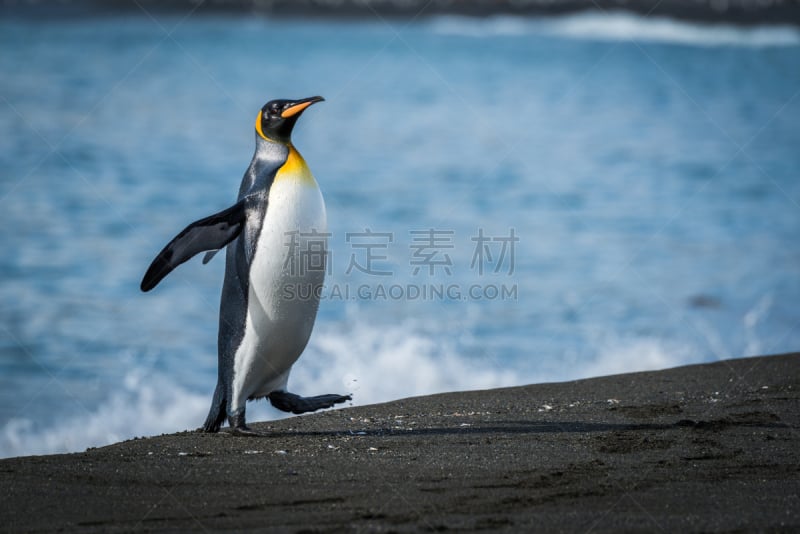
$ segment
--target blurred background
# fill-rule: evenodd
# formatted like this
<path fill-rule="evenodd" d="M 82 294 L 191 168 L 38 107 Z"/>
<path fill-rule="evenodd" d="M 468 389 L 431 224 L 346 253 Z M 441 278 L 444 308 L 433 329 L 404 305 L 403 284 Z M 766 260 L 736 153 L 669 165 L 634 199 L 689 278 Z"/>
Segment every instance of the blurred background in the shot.
<path fill-rule="evenodd" d="M 306 111 L 293 136 L 324 192 L 329 215 L 329 274 L 314 333 L 288 384 L 297 394 L 350 393 L 358 405 L 420 394 L 563 380 L 800 349 L 800 30 L 795 15 L 763 3 L 691 3 L 694 11 L 669 0 L 655 5 L 630 2 L 624 12 L 596 3 L 591 10 L 551 14 L 558 2 L 524 10 L 487 2 L 407 3 L 393 11 L 384 3 L 303 4 L 294 10 L 236 5 L 171 2 L 166 11 L 150 3 L 6 3 L 0 11 L 0 264 L 0 456 L 72 451 L 138 436 L 196 428 L 204 420 L 216 379 L 218 302 L 225 262 L 220 256 L 205 267 L 197 258 L 176 270 L 150 294 L 139 293 L 140 278 L 156 252 L 188 223 L 232 205 L 254 147 L 253 122 L 260 107 L 270 99 L 323 95 L 327 101 Z M 281 417 L 262 400 L 247 407 L 252 421 Z"/>

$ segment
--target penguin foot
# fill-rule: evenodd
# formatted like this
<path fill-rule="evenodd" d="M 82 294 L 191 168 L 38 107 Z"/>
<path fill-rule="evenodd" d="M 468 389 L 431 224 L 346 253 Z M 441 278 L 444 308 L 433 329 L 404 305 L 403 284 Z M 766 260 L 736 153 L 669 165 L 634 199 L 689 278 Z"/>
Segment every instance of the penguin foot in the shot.
<path fill-rule="evenodd" d="M 245 412 L 244 407 L 228 414 L 228 419 L 231 430 L 231 435 L 249 437 L 264 437 L 267 435 L 251 429 L 245 424 Z"/>
<path fill-rule="evenodd" d="M 311 412 L 321 409 L 333 407 L 336 404 L 352 400 L 351 395 L 343 395 L 329 394 L 310 397 L 302 397 L 298 395 L 287 392 L 276 391 L 269 394 L 268 398 L 273 406 L 279 410 L 296 414 Z"/>

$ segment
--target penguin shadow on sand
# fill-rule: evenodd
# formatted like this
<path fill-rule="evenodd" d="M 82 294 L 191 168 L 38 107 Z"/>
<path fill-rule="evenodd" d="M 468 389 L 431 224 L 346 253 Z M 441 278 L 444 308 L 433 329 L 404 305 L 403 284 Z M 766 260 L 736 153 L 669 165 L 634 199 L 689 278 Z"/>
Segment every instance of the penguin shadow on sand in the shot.
<path fill-rule="evenodd" d="M 555 421 L 545 422 L 523 421 L 501 421 L 489 426 L 449 427 L 431 427 L 398 429 L 389 427 L 343 431 L 339 430 L 270 430 L 260 434 L 265 437 L 281 437 L 286 438 L 295 437 L 358 436 L 382 437 L 386 436 L 401 437 L 439 436 L 456 435 L 466 436 L 471 435 L 506 434 L 518 435 L 523 434 L 558 434 L 627 431 L 654 431 L 687 426 L 680 422 L 672 424 L 651 424 L 591 423 L 575 421 Z M 222 430 L 221 434 L 237 435 L 232 429 L 229 433 Z M 257 425 L 269 425 L 269 422 L 262 422 Z M 202 432 L 203 428 L 198 428 L 195 432 Z"/>

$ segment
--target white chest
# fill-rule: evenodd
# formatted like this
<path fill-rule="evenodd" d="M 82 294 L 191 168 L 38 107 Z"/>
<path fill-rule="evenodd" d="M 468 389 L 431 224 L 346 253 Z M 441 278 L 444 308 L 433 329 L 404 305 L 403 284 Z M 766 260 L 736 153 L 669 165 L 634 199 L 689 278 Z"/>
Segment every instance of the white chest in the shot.
<path fill-rule="evenodd" d="M 269 316 L 274 319 L 278 318 L 272 313 L 288 307 L 303 307 L 291 297 L 294 288 L 284 286 L 288 284 L 321 283 L 324 276 L 324 264 L 320 265 L 327 251 L 327 224 L 325 206 L 321 193 L 315 182 L 284 179 L 277 179 L 271 188 L 266 212 L 250 269 L 250 280 L 251 290 Z"/>
<path fill-rule="evenodd" d="M 319 303 L 319 292 L 324 281 L 325 267 L 327 221 L 323 197 L 314 179 L 303 165 L 306 174 L 288 173 L 277 175 L 270 190 L 266 212 L 250 266 L 247 323 L 243 340 L 237 351 L 234 369 L 234 401 L 236 405 L 251 397 L 258 397 L 284 387 L 291 367 L 304 350 L 312 331 Z"/>

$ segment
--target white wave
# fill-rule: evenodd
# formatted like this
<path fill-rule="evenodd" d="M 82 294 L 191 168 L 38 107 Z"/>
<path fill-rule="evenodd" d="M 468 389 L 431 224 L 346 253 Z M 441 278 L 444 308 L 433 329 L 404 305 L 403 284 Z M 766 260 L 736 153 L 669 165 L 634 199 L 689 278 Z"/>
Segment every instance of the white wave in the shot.
<path fill-rule="evenodd" d="M 767 317 L 774 301 L 772 294 L 766 294 L 747 312 L 742 320 L 745 334 L 747 340 L 746 345 L 745 354 L 750 355 L 756 355 L 761 354 L 764 347 L 758 334 L 757 329 L 758 325 Z"/>
<path fill-rule="evenodd" d="M 360 405 L 440 392 L 492 388 L 522 383 L 528 378 L 513 369 L 500 367 L 500 362 L 462 357 L 447 340 L 447 335 L 436 338 L 420 333 L 412 324 L 389 328 L 357 326 L 348 332 L 334 331 L 321 332 L 311 349 L 296 366 L 290 379 L 290 389 L 305 389 L 305 384 L 313 384 L 314 390 L 336 392 L 343 390 L 353 394 L 353 403 Z"/>
<path fill-rule="evenodd" d="M 660 339 L 650 338 L 619 339 L 613 338 L 599 342 L 595 353 L 591 360 L 580 367 L 575 378 L 586 378 L 624 373 L 658 370 L 701 362 L 702 356 L 690 347 L 666 342 Z"/>
<path fill-rule="evenodd" d="M 534 35 L 548 35 L 583 40 L 650 42 L 699 46 L 746 46 L 755 47 L 800 46 L 800 30 L 794 26 L 784 25 L 742 27 L 724 23 L 704 24 L 674 20 L 665 17 L 645 16 L 622 12 L 613 12 L 605 14 L 582 13 L 542 18 L 528 18 L 509 16 L 500 16 L 483 19 L 459 16 L 436 17 L 431 23 L 436 33 L 474 37 Z"/>
<path fill-rule="evenodd" d="M 304 395 L 331 393 L 353 393 L 352 405 L 363 405 L 440 392 L 492 388 L 540 382 L 573 379 L 624 372 L 666 368 L 691 362 L 690 352 L 654 339 L 612 340 L 595 344 L 596 352 L 583 357 L 586 361 L 576 365 L 556 356 L 540 370 L 523 361 L 516 364 L 488 359 L 463 357 L 451 343 L 449 334 L 428 334 L 411 324 L 390 327 L 374 326 L 361 319 L 349 325 L 320 325 L 309 347 L 292 372 L 288 389 Z M 0 457 L 80 451 L 88 447 L 106 445 L 134 437 L 175 432 L 199 427 L 206 417 L 214 377 L 210 377 L 208 393 L 192 391 L 178 385 L 171 379 L 151 370 L 132 372 L 119 389 L 92 411 L 73 415 L 44 428 L 27 419 L 12 419 L 0 429 Z M 248 403 L 248 421 L 272 420 L 286 416 L 264 401 Z"/>
<path fill-rule="evenodd" d="M 134 371 L 125 380 L 121 390 L 112 394 L 108 400 L 96 406 L 94 410 L 72 415 L 43 429 L 28 418 L 13 418 L 0 431 L 0 457 L 46 454 L 80 451 L 93 446 L 102 446 L 138 436 L 145 436 L 196 428 L 204 419 L 211 399 L 176 386 L 172 381 L 160 376 L 147 376 Z"/>

